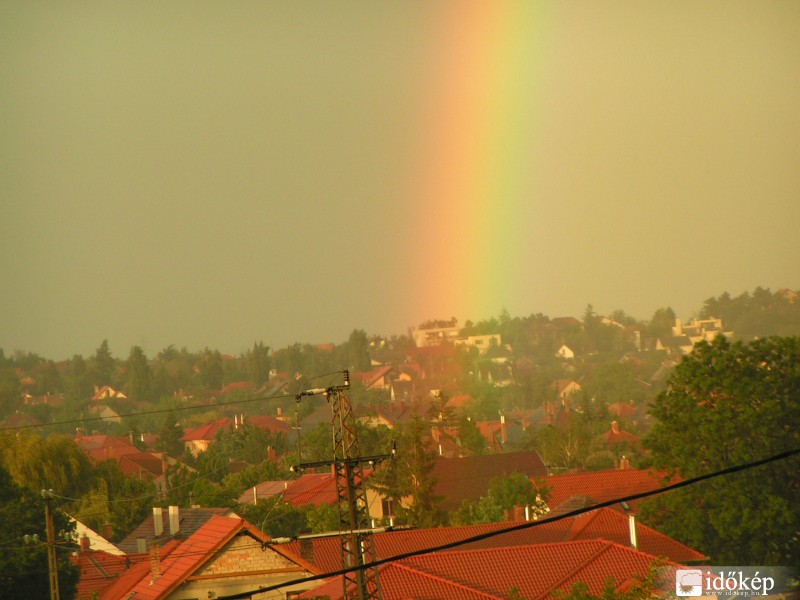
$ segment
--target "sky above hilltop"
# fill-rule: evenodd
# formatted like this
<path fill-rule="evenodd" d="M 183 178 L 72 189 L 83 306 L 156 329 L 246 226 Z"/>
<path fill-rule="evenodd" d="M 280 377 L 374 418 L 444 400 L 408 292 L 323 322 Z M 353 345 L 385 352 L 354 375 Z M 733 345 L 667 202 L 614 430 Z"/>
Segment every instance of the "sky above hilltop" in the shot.
<path fill-rule="evenodd" d="M 151 357 L 169 345 L 239 354 L 258 341 L 277 349 L 295 342 L 344 342 L 354 328 L 390 336 L 430 318 L 484 319 L 501 314 L 580 317 L 588 303 L 601 315 L 619 309 L 642 320 L 667 305 L 687 319 L 710 297 L 767 287 L 800 289 L 800 3 L 790 0 L 767 2 L 476 2 L 330 3 L 212 2 L 0 2 L 0 349 L 30 351 L 55 360 L 93 353 L 104 339 L 121 359 L 137 344 Z"/>

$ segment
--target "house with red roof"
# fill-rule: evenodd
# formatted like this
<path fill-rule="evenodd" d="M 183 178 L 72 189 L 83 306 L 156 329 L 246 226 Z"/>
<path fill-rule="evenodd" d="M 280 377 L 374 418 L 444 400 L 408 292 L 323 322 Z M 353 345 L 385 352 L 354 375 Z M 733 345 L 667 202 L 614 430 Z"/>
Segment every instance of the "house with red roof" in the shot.
<path fill-rule="evenodd" d="M 226 417 L 186 431 L 181 438 L 187 451 L 196 457 L 202 452 L 206 452 L 219 431 L 225 429 L 237 429 L 244 426 L 245 422 L 256 427 L 268 430 L 274 433 L 282 433 L 287 434 L 292 431 L 292 426 L 282 420 L 269 416 L 258 416 L 246 417 L 242 415 L 235 415 L 233 419 Z"/>
<path fill-rule="evenodd" d="M 496 478 L 507 476 L 513 473 L 522 473 L 532 478 L 540 478 L 547 475 L 547 470 L 538 453 L 534 451 L 468 456 L 458 458 L 450 458 L 438 457 L 432 473 L 437 482 L 434 489 L 434 494 L 443 498 L 441 509 L 447 511 L 456 509 L 465 501 L 471 502 L 476 501 L 485 494 L 492 480 Z"/>
<path fill-rule="evenodd" d="M 611 421 L 611 429 L 603 435 L 602 433 L 602 438 L 609 450 L 615 450 L 626 449 L 637 450 L 641 448 L 642 441 L 640 437 L 621 429 L 617 420 Z"/>
<path fill-rule="evenodd" d="M 259 500 L 272 498 L 280 495 L 284 501 L 294 506 L 308 505 L 319 506 L 323 504 L 333 505 L 338 502 L 338 495 L 335 476 L 330 472 L 325 473 L 304 473 L 299 479 L 280 481 L 265 481 L 245 491 L 237 500 L 237 504 L 257 504 Z"/>
<path fill-rule="evenodd" d="M 76 590 L 76 600 L 93 600 L 97 598 L 107 589 L 113 585 L 116 581 L 131 565 L 131 558 L 121 554 L 114 554 L 101 550 L 94 550 L 87 546 L 89 538 L 81 538 L 80 550 L 73 557 L 73 562 L 78 568 L 81 574 Z"/>
<path fill-rule="evenodd" d="M 599 471 L 560 474 L 547 476 L 542 479 L 542 484 L 551 490 L 547 502 L 552 511 L 573 497 L 587 497 L 596 503 L 609 501 L 617 498 L 655 490 L 664 487 L 664 475 L 652 470 L 630 469 L 614 469 Z M 640 502 L 634 501 L 629 504 L 634 508 Z"/>
<path fill-rule="evenodd" d="M 172 540 L 163 546 L 155 545 L 151 547 L 149 554 L 141 555 L 115 582 L 100 593 L 99 600 L 118 600 L 122 598 L 134 598 L 138 600 L 174 600 L 188 598 L 214 598 L 243 592 L 295 580 L 300 580 L 318 574 L 317 569 L 299 556 L 295 556 L 276 546 L 267 545 L 268 537 L 252 524 L 240 518 L 214 516 L 184 541 Z M 281 595 L 301 592 L 311 588 L 313 582 L 301 582 L 285 587 Z"/>
<path fill-rule="evenodd" d="M 574 516 L 554 520 L 542 519 L 522 528 L 524 521 L 507 522 L 438 528 L 412 529 L 400 529 L 374 534 L 373 545 L 377 560 L 447 544 L 453 544 L 477 537 L 481 539 L 457 546 L 460 550 L 484 549 L 602 539 L 623 546 L 633 547 L 629 519 L 627 515 L 606 508 L 602 508 Z M 641 523 L 636 523 L 636 548 L 649 554 L 684 564 L 693 564 L 708 559 L 703 554 Z M 341 568 L 341 546 L 338 538 L 328 537 L 290 542 L 286 548 L 305 557 L 323 572 L 334 571 Z M 501 532 L 513 527 L 512 531 Z"/>
<path fill-rule="evenodd" d="M 383 365 L 369 371 L 363 372 L 351 372 L 350 375 L 352 381 L 361 383 L 367 390 L 387 389 L 391 386 L 392 376 L 394 369 L 391 365 Z"/>
<path fill-rule="evenodd" d="M 600 595 L 612 579 L 612 588 L 621 591 L 627 589 L 635 578 L 645 576 L 657 559 L 655 556 L 605 540 L 580 541 L 467 550 L 458 549 L 414 556 L 387 563 L 380 568 L 380 583 L 383 600 L 406 600 L 410 598 L 443 599 L 455 598 L 471 600 L 506 600 L 513 589 L 523 598 L 534 599 L 556 598 L 556 592 L 568 592 L 576 581 L 584 583 L 591 594 Z M 301 598 L 327 597 L 331 600 L 337 600 L 343 597 L 342 579 L 334 578 L 323 585 L 301 595 Z M 681 565 L 668 561 L 667 566 L 675 568 Z"/>

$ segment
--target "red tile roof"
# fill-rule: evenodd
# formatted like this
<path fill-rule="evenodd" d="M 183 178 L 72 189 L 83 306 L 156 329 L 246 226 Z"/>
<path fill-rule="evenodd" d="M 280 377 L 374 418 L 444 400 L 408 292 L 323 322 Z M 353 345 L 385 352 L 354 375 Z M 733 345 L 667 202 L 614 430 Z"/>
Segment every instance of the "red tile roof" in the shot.
<path fill-rule="evenodd" d="M 177 547 L 167 544 L 168 552 L 162 552 L 159 571 L 161 575 L 154 580 L 151 575 L 149 561 L 145 562 L 146 569 L 137 568 L 121 578 L 114 587 L 103 594 L 100 600 L 116 600 L 123 597 L 134 597 L 138 600 L 157 600 L 168 597 L 194 573 L 204 565 L 214 558 L 238 535 L 244 533 L 254 538 L 255 543 L 263 543 L 269 538 L 244 519 L 215 516 Z M 316 569 L 304 560 L 287 553 L 277 546 L 271 549 L 309 573 L 316 573 Z M 246 569 L 239 577 L 247 574 Z M 254 578 L 260 574 L 253 573 Z"/>
<path fill-rule="evenodd" d="M 658 489 L 664 486 L 663 475 L 651 470 L 623 469 L 553 475 L 542 478 L 544 483 L 552 489 L 548 502 L 549 508 L 554 509 L 573 496 L 588 496 L 597 502 L 603 502 L 626 496 Z M 633 507 L 637 503 L 631 503 Z"/>
<path fill-rule="evenodd" d="M 590 593 L 597 594 L 603 590 L 609 577 L 613 577 L 619 587 L 636 575 L 644 575 L 657 557 L 603 540 L 442 552 L 412 557 L 388 564 L 381 569 L 380 577 L 384 600 L 401 600 L 409 598 L 507 598 L 510 590 L 515 587 L 521 596 L 528 599 L 551 598 L 556 590 L 568 590 L 574 582 L 581 581 L 587 585 Z M 341 582 L 335 580 L 307 593 L 303 597 L 327 594 L 334 600 L 342 597 Z"/>
<path fill-rule="evenodd" d="M 602 539 L 625 546 L 630 545 L 628 517 L 605 507 L 571 518 L 550 522 L 544 521 L 534 526 L 488 537 L 456 548 L 462 550 L 554 543 L 558 542 Z M 504 523 L 438 528 L 399 530 L 376 534 L 373 539 L 376 556 L 380 559 L 460 541 L 479 535 L 495 532 L 520 523 Z M 641 523 L 637 523 L 638 548 L 644 552 L 682 563 L 699 561 L 705 558 L 702 554 L 659 532 Z M 337 538 L 318 538 L 313 541 L 313 563 L 323 571 L 334 571 L 341 568 L 340 544 Z M 300 554 L 300 542 L 293 542 L 287 546 L 295 554 Z"/>
<path fill-rule="evenodd" d="M 77 586 L 76 595 L 76 600 L 92 600 L 93 593 L 99 594 L 112 585 L 117 579 L 129 566 L 130 558 L 123 555 L 113 555 L 103 551 L 81 550 L 73 560 L 73 563 L 77 565 L 81 572 L 80 579 Z"/>
<path fill-rule="evenodd" d="M 224 418 L 186 431 L 180 440 L 185 442 L 199 440 L 213 440 L 221 429 L 232 429 L 236 427 L 237 419 Z M 269 416 L 254 416 L 250 417 L 244 417 L 244 422 L 274 432 L 280 432 L 289 433 L 292 429 L 291 425 L 273 417 Z"/>
<path fill-rule="evenodd" d="M 449 459 L 438 457 L 432 475 L 438 480 L 434 490 L 435 494 L 444 498 L 441 507 L 444 511 L 457 508 L 464 501 L 475 501 L 485 494 L 492 479 L 505 476 L 515 472 L 538 478 L 547 476 L 547 470 L 538 453 L 531 451 L 524 452 L 483 455 Z"/>
<path fill-rule="evenodd" d="M 311 505 L 316 507 L 324 504 L 335 505 L 338 501 L 338 493 L 336 485 L 336 480 L 332 473 L 304 473 L 301 477 L 295 480 L 277 481 L 267 481 L 255 486 L 255 503 L 253 488 L 246 490 L 239 498 L 237 502 L 241 504 L 251 504 L 256 503 L 258 499 L 268 498 L 277 495 L 281 495 L 284 501 L 294 506 Z M 368 469 L 363 471 L 365 479 L 371 475 L 372 470 Z"/>

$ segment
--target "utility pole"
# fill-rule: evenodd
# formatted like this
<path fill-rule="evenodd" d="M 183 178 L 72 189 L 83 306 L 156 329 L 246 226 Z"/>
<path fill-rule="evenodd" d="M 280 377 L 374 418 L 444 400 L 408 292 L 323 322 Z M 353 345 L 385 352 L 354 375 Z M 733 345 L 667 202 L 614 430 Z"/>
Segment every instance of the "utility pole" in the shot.
<path fill-rule="evenodd" d="M 323 388 L 314 388 L 302 392 L 295 397 L 298 403 L 303 396 L 323 395 L 332 406 L 333 460 L 299 464 L 291 470 L 333 465 L 335 470 L 339 513 L 342 568 L 357 568 L 343 576 L 344 598 L 348 600 L 382 600 L 377 567 L 363 567 L 375 560 L 373 538 L 364 483 L 364 463 L 373 465 L 394 455 L 394 448 L 390 454 L 367 457 L 360 456 L 352 406 L 346 392 L 350 386 L 349 372 L 344 370 L 344 384 Z"/>
<path fill-rule="evenodd" d="M 57 560 L 56 549 L 55 530 L 51 506 L 51 502 L 53 495 L 53 489 L 49 490 L 42 490 L 41 495 L 45 502 L 45 512 L 48 558 L 50 590 L 50 596 L 51 600 L 60 600 L 58 585 Z"/>

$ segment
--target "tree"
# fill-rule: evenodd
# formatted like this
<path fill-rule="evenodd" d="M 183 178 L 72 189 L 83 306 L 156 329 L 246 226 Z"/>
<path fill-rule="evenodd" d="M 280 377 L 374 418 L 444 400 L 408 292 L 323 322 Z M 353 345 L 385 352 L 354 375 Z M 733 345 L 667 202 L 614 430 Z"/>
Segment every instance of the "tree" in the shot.
<path fill-rule="evenodd" d="M 361 372 L 370 370 L 371 364 L 369 353 L 369 343 L 367 335 L 365 331 L 360 329 L 355 329 L 350 335 L 347 344 L 348 354 L 347 358 L 349 367 L 357 372 Z"/>
<path fill-rule="evenodd" d="M 370 478 L 369 485 L 387 497 L 395 500 L 397 522 L 414 525 L 418 527 L 429 527 L 440 525 L 445 518 L 439 508 L 443 499 L 433 493 L 436 481 L 432 474 L 436 458 L 430 438 L 426 437 L 428 427 L 426 423 L 417 417 L 405 424 L 397 439 L 397 453 L 392 459 L 384 462 L 380 470 Z"/>
<path fill-rule="evenodd" d="M 668 389 L 660 394 L 650 412 L 658 420 L 644 442 L 652 453 L 654 466 L 688 478 L 775 455 L 800 446 L 800 338 L 765 338 L 746 345 L 720 336 L 710 343 L 702 342 L 677 366 L 670 379 Z M 657 497 L 645 506 L 643 516 L 666 533 L 708 554 L 715 564 L 800 565 L 800 502 L 800 458 L 795 457 L 711 480 Z"/>
<path fill-rule="evenodd" d="M 152 384 L 151 370 L 146 357 L 141 347 L 137 346 L 132 346 L 126 365 L 126 375 L 125 388 L 129 397 L 135 400 L 149 400 L 151 396 Z"/>
<path fill-rule="evenodd" d="M 44 501 L 39 491 L 34 493 L 15 484 L 8 472 L 0 464 L 0 504 L 2 511 L 4 548 L 0 555 L 0 598 L 14 598 L 23 597 L 34 600 L 48 600 L 50 596 L 46 542 L 47 538 L 44 515 Z M 57 539 L 60 548 L 57 553 L 59 594 L 63 600 L 75 599 L 76 587 L 81 572 L 70 561 L 70 552 L 65 552 L 64 537 Z M 53 517 L 56 531 L 70 535 L 73 527 L 61 511 L 53 510 Z M 25 536 L 35 536 L 40 541 L 29 545 L 23 544 Z"/>
<path fill-rule="evenodd" d="M 184 452 L 184 445 L 181 439 L 184 434 L 184 430 L 177 421 L 174 411 L 170 410 L 166 414 L 162 425 L 158 432 L 158 439 L 156 447 L 159 451 L 166 452 L 175 457 L 180 457 Z"/>
<path fill-rule="evenodd" d="M 550 493 L 549 489 L 540 483 L 539 490 L 525 474 L 515 472 L 503 477 L 496 478 L 491 481 L 485 495 L 475 502 L 464 502 L 451 519 L 454 525 L 458 525 L 500 522 L 504 520 L 506 511 L 511 510 L 517 506 L 524 506 L 531 507 L 536 515 L 545 514 L 548 510 L 546 502 Z"/>
<path fill-rule="evenodd" d="M 116 362 L 110 351 L 108 341 L 104 340 L 96 351 L 90 362 L 90 368 L 94 385 L 98 386 L 109 385 L 113 384 L 113 378 L 116 368 Z"/>
<path fill-rule="evenodd" d="M 271 365 L 271 361 L 269 355 L 269 347 L 264 345 L 261 341 L 254 344 L 252 351 L 247 355 L 247 365 L 250 382 L 257 388 L 261 387 L 269 380 L 269 376 Z"/>

